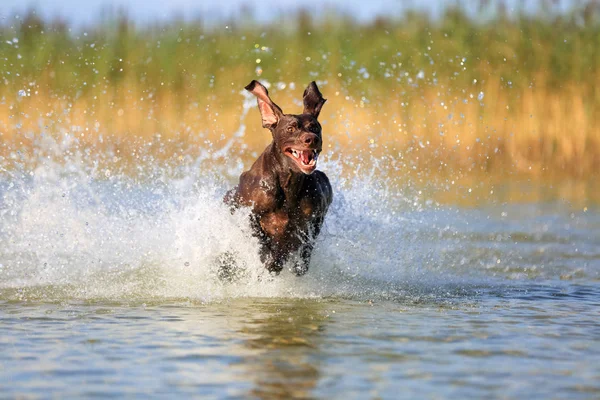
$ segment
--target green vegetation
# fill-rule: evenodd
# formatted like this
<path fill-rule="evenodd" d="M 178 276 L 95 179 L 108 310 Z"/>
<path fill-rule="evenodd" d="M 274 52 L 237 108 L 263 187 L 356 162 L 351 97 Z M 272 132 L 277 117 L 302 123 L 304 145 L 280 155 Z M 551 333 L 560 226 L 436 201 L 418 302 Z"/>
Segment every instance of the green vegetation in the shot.
<path fill-rule="evenodd" d="M 0 29 L 0 135 L 0 154 L 9 150 L 22 132 L 34 132 L 49 121 L 79 126 L 83 130 L 121 137 L 176 134 L 181 139 L 202 132 L 216 141 L 235 132 L 241 112 L 240 88 L 256 77 L 274 84 L 271 91 L 286 111 L 308 81 L 317 79 L 329 101 L 323 118 L 327 120 L 328 135 L 350 149 L 369 147 L 374 151 L 398 156 L 407 165 L 417 165 L 434 170 L 457 167 L 487 171 L 500 166 L 528 173 L 552 172 L 585 175 L 598 169 L 600 161 L 600 5 L 590 0 L 564 14 L 508 15 L 501 10 L 486 19 L 473 17 L 460 8 L 449 8 L 439 20 L 412 11 L 399 19 L 380 19 L 368 24 L 359 24 L 349 17 L 331 13 L 314 21 L 307 12 L 264 25 L 249 21 L 234 21 L 209 28 L 198 22 L 173 21 L 165 25 L 138 27 L 125 18 L 99 23 L 95 26 L 74 30 L 64 23 L 43 21 L 32 12 L 21 20 L 4 21 Z M 259 149 L 266 138 L 262 135 L 246 135 L 249 147 Z M 94 142 L 94 135 L 86 135 L 86 140 Z"/>

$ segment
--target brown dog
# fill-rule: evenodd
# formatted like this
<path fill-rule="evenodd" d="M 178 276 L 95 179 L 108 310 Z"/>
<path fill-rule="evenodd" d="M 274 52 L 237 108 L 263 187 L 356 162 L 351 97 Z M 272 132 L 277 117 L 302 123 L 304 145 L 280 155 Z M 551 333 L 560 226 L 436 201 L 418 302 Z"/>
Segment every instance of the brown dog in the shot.
<path fill-rule="evenodd" d="M 273 139 L 249 170 L 241 174 L 239 184 L 225 195 L 224 201 L 234 209 L 240 206 L 252 207 L 252 224 L 261 245 L 261 260 L 269 271 L 278 274 L 292 254 L 298 252 L 299 258 L 294 263 L 294 272 L 299 276 L 307 272 L 315 239 L 319 233 L 328 208 L 332 201 L 332 189 L 327 177 L 323 172 L 316 170 L 317 159 L 322 150 L 321 126 L 317 120 L 322 107 L 325 102 L 315 82 L 311 82 L 304 92 L 303 98 L 304 108 L 303 113 L 298 115 L 284 114 L 279 106 L 272 102 L 265 87 L 257 81 L 253 81 L 245 88 L 257 97 L 258 107 L 261 114 L 263 127 L 271 131 Z"/>

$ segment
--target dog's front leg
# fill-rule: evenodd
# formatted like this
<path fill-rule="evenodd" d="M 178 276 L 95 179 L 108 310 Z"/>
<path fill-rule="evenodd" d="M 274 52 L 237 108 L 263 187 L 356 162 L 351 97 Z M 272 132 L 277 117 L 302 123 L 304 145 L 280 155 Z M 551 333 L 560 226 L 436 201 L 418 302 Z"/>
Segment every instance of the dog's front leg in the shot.
<path fill-rule="evenodd" d="M 282 270 L 284 265 L 288 258 L 288 252 L 283 250 L 276 245 L 263 243 L 261 246 L 260 254 L 261 256 L 261 261 L 269 272 L 278 275 Z"/>
<path fill-rule="evenodd" d="M 293 272 L 298 276 L 302 276 L 308 272 L 312 253 L 314 244 L 312 240 L 310 240 L 303 244 L 300 250 L 300 256 L 298 260 L 294 264 Z"/>
<path fill-rule="evenodd" d="M 304 235 L 301 247 L 300 248 L 300 259 L 295 263 L 294 268 L 294 272 L 297 276 L 301 276 L 308 272 L 309 267 L 312 253 L 314 247 L 315 241 L 318 236 L 320 232 L 323 221 L 323 217 L 317 217 L 309 226 L 308 232 Z"/>
<path fill-rule="evenodd" d="M 279 247 L 272 237 L 271 237 L 264 232 L 260 223 L 260 217 L 254 214 L 252 214 L 250 220 L 251 226 L 254 232 L 254 236 L 258 238 L 259 242 L 259 250 L 260 260 L 267 270 L 278 275 L 281 271 L 287 258 L 283 258 L 278 250 Z"/>

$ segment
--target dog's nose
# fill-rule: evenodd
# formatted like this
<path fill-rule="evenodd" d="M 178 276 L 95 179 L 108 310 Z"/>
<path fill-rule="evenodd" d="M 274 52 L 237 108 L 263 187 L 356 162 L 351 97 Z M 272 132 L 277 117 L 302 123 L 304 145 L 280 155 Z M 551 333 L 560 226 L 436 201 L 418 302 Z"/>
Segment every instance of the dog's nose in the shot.
<path fill-rule="evenodd" d="M 305 145 L 309 146 L 314 144 L 318 144 L 318 138 L 316 135 L 312 134 L 307 134 L 303 135 L 301 140 Z"/>

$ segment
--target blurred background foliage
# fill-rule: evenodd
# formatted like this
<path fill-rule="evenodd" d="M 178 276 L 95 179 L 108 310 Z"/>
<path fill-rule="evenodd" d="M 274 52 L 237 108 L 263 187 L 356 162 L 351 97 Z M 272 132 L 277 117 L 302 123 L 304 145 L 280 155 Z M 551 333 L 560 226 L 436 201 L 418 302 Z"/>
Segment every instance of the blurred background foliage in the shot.
<path fill-rule="evenodd" d="M 176 18 L 166 23 L 138 25 L 124 15 L 104 15 L 95 25 L 77 28 L 61 20 L 42 20 L 34 10 L 19 18 L 0 21 L 0 157 L 11 158 L 32 151 L 37 136 L 72 136 L 85 148 L 136 156 L 142 147 L 161 146 L 154 156 L 181 160 L 207 148 L 219 149 L 229 142 L 242 164 L 257 156 L 269 139 L 254 108 L 245 116 L 242 88 L 253 78 L 269 83 L 271 96 L 287 112 L 300 112 L 302 89 L 315 79 L 328 100 L 321 117 L 330 154 L 376 155 L 404 172 L 425 171 L 433 173 L 515 173 L 536 176 L 590 177 L 600 168 L 600 4 L 592 0 L 577 2 L 566 12 L 552 12 L 543 0 L 535 13 L 522 10 L 509 13 L 501 1 L 484 1 L 478 10 L 469 10 L 456 4 L 437 17 L 412 10 L 396 18 L 383 17 L 364 23 L 332 10 L 316 18 L 306 11 L 283 15 L 267 23 L 258 23 L 247 9 L 246 17 L 216 24 Z"/>

